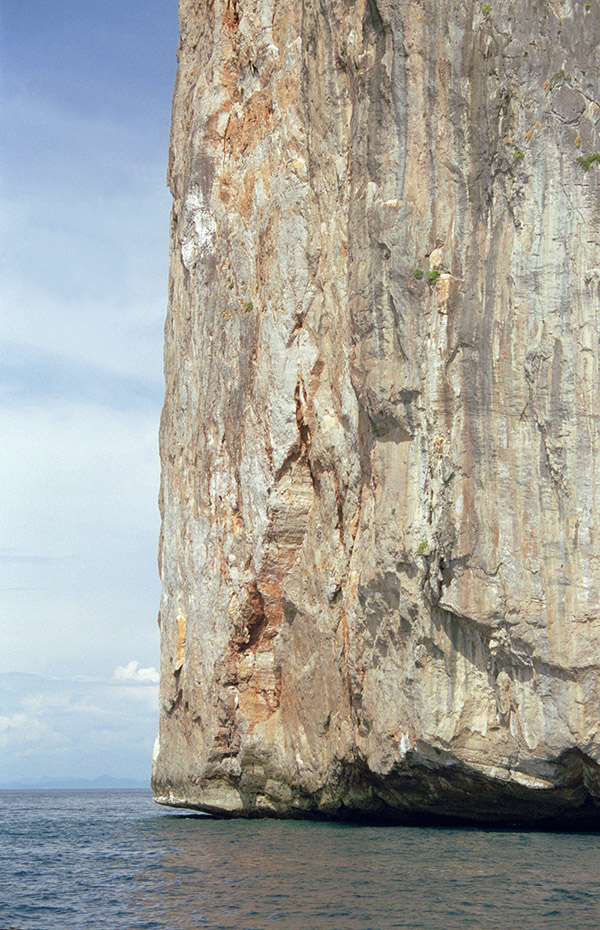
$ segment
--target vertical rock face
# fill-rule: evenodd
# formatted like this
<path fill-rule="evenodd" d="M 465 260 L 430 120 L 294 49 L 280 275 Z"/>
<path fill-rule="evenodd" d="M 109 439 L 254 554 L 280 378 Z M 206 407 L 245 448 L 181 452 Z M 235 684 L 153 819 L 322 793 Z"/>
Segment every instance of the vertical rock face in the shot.
<path fill-rule="evenodd" d="M 491 4 L 445 0 L 180 0 L 181 36 L 169 175 L 173 198 L 170 298 L 165 347 L 166 397 L 161 427 L 162 491 L 161 715 L 153 778 L 157 801 L 233 815 L 376 813 L 404 818 L 417 814 L 503 821 L 596 822 L 600 819 L 600 462 L 599 409 L 600 165 L 592 156 L 600 147 L 600 3 L 596 0 L 492 0 Z"/>

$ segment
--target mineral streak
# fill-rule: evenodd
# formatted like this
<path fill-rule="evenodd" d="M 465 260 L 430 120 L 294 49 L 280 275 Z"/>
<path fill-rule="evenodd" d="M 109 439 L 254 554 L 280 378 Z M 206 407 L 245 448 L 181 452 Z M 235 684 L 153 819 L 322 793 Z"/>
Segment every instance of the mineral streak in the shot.
<path fill-rule="evenodd" d="M 179 68 L 174 98 L 169 181 L 173 196 L 170 293 L 165 352 L 166 396 L 161 428 L 161 717 L 152 778 L 157 802 L 232 816 L 379 816 L 402 821 L 417 817 L 587 825 L 600 823 L 600 492 L 599 380 L 600 260 L 600 5 L 599 0 L 493 0 L 490 4 L 461 0 L 180 0 Z"/>

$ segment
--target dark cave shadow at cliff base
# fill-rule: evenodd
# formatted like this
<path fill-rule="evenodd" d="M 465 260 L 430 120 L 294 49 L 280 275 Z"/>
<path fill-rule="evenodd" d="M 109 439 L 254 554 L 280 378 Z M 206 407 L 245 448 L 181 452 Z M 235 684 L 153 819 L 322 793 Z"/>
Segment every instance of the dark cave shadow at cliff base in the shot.
<path fill-rule="evenodd" d="M 177 803 L 172 806 L 209 815 L 216 820 L 245 819 L 299 820 L 377 826 L 399 826 L 592 834 L 600 834 L 600 765 L 578 748 L 565 751 L 551 761 L 555 784 L 543 789 L 517 783 L 507 784 L 470 767 L 448 752 L 423 745 L 418 750 L 410 750 L 396 769 L 384 777 L 373 773 L 363 760 L 344 766 L 337 783 L 337 801 L 322 809 L 318 795 L 297 794 L 296 806 L 277 809 L 258 809 L 256 793 L 248 788 L 240 790 L 242 805 L 236 812 L 220 810 L 211 805 Z M 185 787 L 179 786 L 178 797 L 185 797 Z M 169 786 L 165 786 L 163 797 L 170 795 Z"/>
<path fill-rule="evenodd" d="M 478 820 L 466 817 L 446 817 L 442 815 L 422 814 L 415 814 L 405 817 L 398 817 L 394 814 L 390 815 L 382 814 L 375 816 L 352 813 L 347 817 L 343 815 L 338 818 L 338 822 L 355 826 L 430 828 L 446 830 L 469 830 L 494 833 L 499 832 L 532 832 L 600 835 L 600 815 L 596 813 L 592 822 L 584 823 L 577 820 L 566 820 L 546 819 L 537 821 L 513 820 L 502 821 Z"/>
<path fill-rule="evenodd" d="M 174 809 L 165 812 L 170 819 L 185 820 L 199 820 L 215 822 L 249 821 L 286 821 L 316 823 L 333 826 L 390 828 L 394 827 L 488 832 L 493 833 L 547 833 L 600 835 L 600 812 L 591 810 L 590 821 L 584 822 L 583 816 L 588 816 L 587 812 L 580 818 L 549 818 L 537 820 L 478 820 L 473 818 L 423 813 L 400 814 L 396 811 L 386 812 L 365 812 L 343 809 L 333 814 L 312 811 L 294 812 L 267 815 L 251 812 L 240 815 L 231 815 L 194 810 L 178 813 Z"/>

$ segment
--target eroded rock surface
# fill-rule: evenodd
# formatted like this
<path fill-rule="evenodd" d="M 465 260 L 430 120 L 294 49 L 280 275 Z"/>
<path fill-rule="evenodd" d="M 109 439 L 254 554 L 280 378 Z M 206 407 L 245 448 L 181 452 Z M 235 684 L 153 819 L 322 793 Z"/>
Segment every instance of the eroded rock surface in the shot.
<path fill-rule="evenodd" d="M 591 824 L 600 820 L 600 467 L 599 412 L 600 163 L 588 157 L 600 149 L 600 0 L 492 0 L 491 4 L 442 0 L 180 0 L 181 36 L 169 175 L 173 195 L 171 280 L 165 351 L 166 397 L 161 429 L 162 491 L 161 716 L 153 778 L 157 801 L 231 815 L 376 814 L 405 818 L 418 815 Z"/>

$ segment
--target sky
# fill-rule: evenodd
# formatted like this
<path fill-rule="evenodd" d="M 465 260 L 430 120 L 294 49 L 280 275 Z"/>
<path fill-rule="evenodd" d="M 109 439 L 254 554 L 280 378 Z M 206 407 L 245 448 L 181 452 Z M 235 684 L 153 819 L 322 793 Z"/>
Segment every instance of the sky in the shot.
<path fill-rule="evenodd" d="M 101 774 L 147 781 L 157 724 L 158 611 L 160 592 L 157 565 L 159 465 L 157 435 L 163 394 L 162 341 L 167 299 L 170 195 L 166 186 L 171 101 L 176 69 L 178 0 L 0 0 L 2 144 L 0 171 L 0 593 L 0 784 L 66 777 L 93 778 Z"/>

